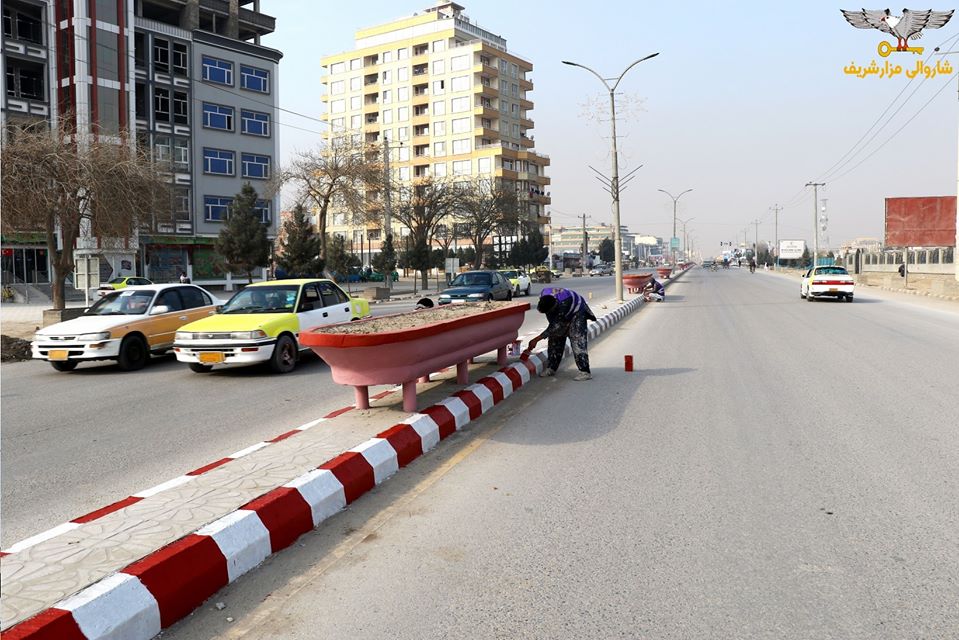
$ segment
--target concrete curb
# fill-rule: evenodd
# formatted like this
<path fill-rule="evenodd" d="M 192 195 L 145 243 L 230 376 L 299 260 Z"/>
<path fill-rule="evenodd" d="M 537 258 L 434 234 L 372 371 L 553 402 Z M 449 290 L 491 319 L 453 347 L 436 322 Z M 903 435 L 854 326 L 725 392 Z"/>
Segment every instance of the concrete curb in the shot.
<path fill-rule="evenodd" d="M 200 606 L 212 595 L 341 510 L 454 433 L 460 431 L 528 383 L 545 367 L 546 353 L 540 350 L 523 361 L 515 362 L 411 416 L 293 480 L 253 500 L 233 512 L 156 551 L 3 632 L 7 640 L 149 640 Z M 641 295 L 602 316 L 589 326 L 589 338 L 593 340 L 644 304 Z M 121 509 L 134 496 L 75 520 Z M 276 441 L 319 423 L 321 419 L 277 437 Z M 233 459 L 228 457 L 197 470 L 201 473 Z M 233 455 L 247 453 L 267 444 L 261 443 Z M 664 283 L 667 287 L 677 280 L 678 273 Z M 182 480 L 175 479 L 157 488 Z"/>

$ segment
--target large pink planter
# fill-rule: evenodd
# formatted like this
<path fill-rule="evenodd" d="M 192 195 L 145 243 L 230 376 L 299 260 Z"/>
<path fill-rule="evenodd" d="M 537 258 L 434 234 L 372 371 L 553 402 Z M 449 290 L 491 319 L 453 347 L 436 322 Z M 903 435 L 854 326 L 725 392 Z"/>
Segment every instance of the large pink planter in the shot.
<path fill-rule="evenodd" d="M 468 384 L 468 362 L 472 358 L 496 349 L 498 363 L 505 366 L 508 345 L 516 340 L 526 312 L 531 306 L 525 302 L 515 302 L 492 310 L 403 330 L 360 334 L 334 333 L 336 325 L 315 328 L 300 335 L 301 344 L 309 347 L 329 365 L 336 383 L 355 386 L 356 408 L 369 408 L 368 386 L 403 384 L 404 411 L 416 412 L 416 380 L 428 377 L 432 373 L 453 365 L 457 365 L 457 383 Z M 358 322 L 375 323 L 382 318 L 369 318 Z M 411 313 L 428 314 L 428 310 Z"/>
<path fill-rule="evenodd" d="M 663 279 L 669 279 L 672 272 L 672 267 L 657 267 L 656 270 L 657 274 Z"/>
<path fill-rule="evenodd" d="M 623 282 L 629 293 L 635 293 L 640 292 L 644 289 L 646 285 L 650 283 L 652 279 L 652 274 L 648 273 L 644 274 L 629 274 L 623 276 Z"/>

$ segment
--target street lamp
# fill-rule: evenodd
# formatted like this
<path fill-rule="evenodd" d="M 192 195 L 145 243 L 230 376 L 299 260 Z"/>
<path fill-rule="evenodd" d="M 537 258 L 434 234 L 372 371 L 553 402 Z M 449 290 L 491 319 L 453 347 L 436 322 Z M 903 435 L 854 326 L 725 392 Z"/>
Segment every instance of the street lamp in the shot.
<path fill-rule="evenodd" d="M 590 72 L 600 80 L 608 91 L 610 100 L 611 118 L 612 170 L 611 181 L 611 188 L 614 234 L 615 255 L 614 260 L 616 297 L 618 302 L 622 303 L 624 299 L 622 277 L 622 246 L 620 216 L 620 193 L 616 128 L 615 90 L 622 79 L 628 71 L 639 63 L 659 55 L 658 52 L 646 56 L 633 62 L 617 77 L 611 87 L 608 80 L 592 69 L 584 65 L 569 61 L 562 61 L 563 64 L 582 68 Z"/>
<path fill-rule="evenodd" d="M 688 238 L 686 230 L 686 224 L 696 218 L 692 217 L 685 220 L 680 219 L 679 222 L 682 223 L 684 237 L 683 246 L 684 260 L 689 259 Z"/>
<path fill-rule="evenodd" d="M 673 200 L 674 204 L 673 227 L 673 232 L 671 240 L 671 249 L 672 247 L 672 238 L 676 238 L 676 220 L 677 222 L 676 213 L 676 208 L 678 199 L 687 193 L 691 192 L 694 189 L 690 188 L 676 196 L 674 196 L 670 193 L 662 189 L 658 189 L 658 191 L 662 192 L 669 196 Z M 673 258 L 672 262 L 674 267 L 676 261 L 675 248 L 671 251 Z"/>

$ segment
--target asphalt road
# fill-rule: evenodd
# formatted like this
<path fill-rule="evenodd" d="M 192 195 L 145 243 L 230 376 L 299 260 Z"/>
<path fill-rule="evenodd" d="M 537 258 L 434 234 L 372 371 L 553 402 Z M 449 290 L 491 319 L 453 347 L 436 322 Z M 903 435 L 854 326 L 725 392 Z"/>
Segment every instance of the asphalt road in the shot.
<path fill-rule="evenodd" d="M 0 548 L 5 548 L 30 536 L 175 477 L 353 403 L 353 389 L 332 383 L 327 365 L 308 354 L 293 373 L 278 376 L 265 367 L 236 368 L 202 375 L 194 374 L 172 357 L 154 358 L 143 371 L 124 373 L 111 363 L 84 364 L 69 374 L 58 373 L 44 362 L 4 363 L 0 369 L 0 401 L 2 408 L 0 479 L 2 486 L 2 519 L 0 529 Z M 614 288 L 612 277 L 557 280 L 597 299 L 612 297 Z M 373 305 L 374 315 L 412 310 L 415 300 Z M 528 312 L 525 327 L 541 325 L 542 316 L 533 310 Z M 530 302 L 534 302 L 543 285 L 534 285 Z"/>
<path fill-rule="evenodd" d="M 861 290 L 853 304 L 800 301 L 797 281 L 739 270 L 711 273 L 695 270 L 671 287 L 666 303 L 645 307 L 591 347 L 594 381 L 573 383 L 571 370 L 529 386 L 465 432 L 453 436 L 388 482 L 219 594 L 202 609 L 164 634 L 166 640 L 347 637 L 368 638 L 750 638 L 885 639 L 957 637 L 959 621 L 959 444 L 955 362 L 959 362 L 959 315 Z M 636 372 L 623 372 L 623 355 L 635 355 Z"/>

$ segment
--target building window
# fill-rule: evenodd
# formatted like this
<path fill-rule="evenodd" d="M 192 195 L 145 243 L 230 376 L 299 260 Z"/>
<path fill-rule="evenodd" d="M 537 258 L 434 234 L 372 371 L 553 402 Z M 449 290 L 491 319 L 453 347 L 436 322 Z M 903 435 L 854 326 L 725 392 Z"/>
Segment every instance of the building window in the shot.
<path fill-rule="evenodd" d="M 270 114 L 243 109 L 241 112 L 241 131 L 245 134 L 266 137 L 270 137 Z"/>
<path fill-rule="evenodd" d="M 362 86 L 361 77 L 357 76 L 350 79 L 350 91 L 359 91 Z"/>
<path fill-rule="evenodd" d="M 345 100 L 341 99 L 336 100 L 332 100 L 330 103 L 330 112 L 334 114 L 343 113 L 345 110 Z"/>
<path fill-rule="evenodd" d="M 459 56 L 455 56 L 450 59 L 450 66 L 452 71 L 466 70 L 470 67 L 469 60 L 469 55 L 461 55 Z"/>
<path fill-rule="evenodd" d="M 241 83 L 241 88 L 262 93 L 269 93 L 269 78 L 270 74 L 268 70 L 261 69 L 244 65 L 240 65 Z"/>
<path fill-rule="evenodd" d="M 447 174 L 447 167 L 446 163 L 437 163 L 433 165 L 433 173 L 435 177 L 445 177 Z"/>
<path fill-rule="evenodd" d="M 470 110 L 470 98 L 466 96 L 463 97 L 453 98 L 450 105 L 452 113 L 458 113 Z"/>
<path fill-rule="evenodd" d="M 154 111 L 155 119 L 159 121 L 170 122 L 170 93 L 169 89 L 158 87 L 154 87 Z"/>
<path fill-rule="evenodd" d="M 397 90 L 397 101 L 404 102 L 409 100 L 409 87 L 399 87 Z"/>
<path fill-rule="evenodd" d="M 330 95 L 342 95 L 345 91 L 345 85 L 344 81 L 340 80 L 341 81 L 335 81 L 330 83 Z"/>
<path fill-rule="evenodd" d="M 41 7 L 26 6 L 13 7 L 3 6 L 3 33 L 5 37 L 31 42 L 37 44 L 43 44 L 43 30 L 42 11 Z"/>
<path fill-rule="evenodd" d="M 441 74 L 445 73 L 445 60 L 440 59 L 433 62 L 433 74 Z"/>
<path fill-rule="evenodd" d="M 156 71 L 169 72 L 169 44 L 167 40 L 158 38 L 155 37 L 153 41 L 153 66 Z"/>
<path fill-rule="evenodd" d="M 153 152 L 154 160 L 159 163 L 165 163 L 171 161 L 171 140 L 170 136 L 164 135 L 156 135 L 154 139 Z"/>
<path fill-rule="evenodd" d="M 434 143 L 434 149 L 433 156 L 446 156 L 446 147 L 445 142 L 439 141 Z"/>
<path fill-rule="evenodd" d="M 445 91 L 445 80 L 437 80 L 433 82 L 433 89 L 432 93 L 435 95 L 442 95 Z"/>
<path fill-rule="evenodd" d="M 188 73 L 188 50 L 186 44 L 178 43 L 173 43 L 173 70 L 175 74 L 186 76 Z"/>
<path fill-rule="evenodd" d="M 213 196 L 204 196 L 204 200 L 205 220 L 215 222 L 224 221 L 228 218 L 229 208 L 233 204 L 233 199 L 229 197 Z"/>
<path fill-rule="evenodd" d="M 397 80 L 400 82 L 406 82 L 409 78 L 409 67 L 401 67 L 397 69 Z"/>
<path fill-rule="evenodd" d="M 458 76 L 451 79 L 451 91 L 457 92 L 458 91 L 465 91 L 470 89 L 470 80 L 469 76 Z"/>
<path fill-rule="evenodd" d="M 259 213 L 260 221 L 264 224 L 269 224 L 271 220 L 271 202 L 268 200 L 257 200 L 254 207 L 255 212 Z"/>
<path fill-rule="evenodd" d="M 404 106 L 397 109 L 397 121 L 403 122 L 409 120 L 409 108 Z"/>
<path fill-rule="evenodd" d="M 184 171 L 189 170 L 190 158 L 189 139 L 185 138 L 175 138 L 173 144 L 173 161 L 177 169 Z"/>
<path fill-rule="evenodd" d="M 362 68 L 362 63 L 361 59 L 357 58 L 355 59 L 351 59 L 350 62 L 350 70 L 357 70 Z"/>
<path fill-rule="evenodd" d="M 270 179 L 270 157 L 264 155 L 241 153 L 242 172 L 242 176 L 246 178 L 266 179 Z"/>
<path fill-rule="evenodd" d="M 178 124 L 189 124 L 189 104 L 188 97 L 186 92 L 175 91 L 173 95 L 173 104 L 174 122 Z"/>
<path fill-rule="evenodd" d="M 218 175 L 234 176 L 235 153 L 232 151 L 204 148 L 204 173 Z"/>
<path fill-rule="evenodd" d="M 188 188 L 176 188 L 174 191 L 174 213 L 176 221 L 190 221 L 191 217 L 190 192 Z"/>
<path fill-rule="evenodd" d="M 202 106 L 203 112 L 203 127 L 228 131 L 234 131 L 234 117 L 235 111 L 233 107 L 204 102 Z"/>
<path fill-rule="evenodd" d="M 469 153 L 470 151 L 470 139 L 461 139 L 457 140 L 454 140 L 452 146 L 452 151 L 454 155 Z"/>
<path fill-rule="evenodd" d="M 466 117 L 464 118 L 456 118 L 451 121 L 451 128 L 453 133 L 463 133 L 469 131 L 471 126 L 471 118 Z"/>
<path fill-rule="evenodd" d="M 204 81 L 233 86 L 233 63 L 228 61 L 223 60 L 204 55 L 202 58 L 202 78 Z"/>
<path fill-rule="evenodd" d="M 397 60 L 401 60 L 406 59 L 408 58 L 409 52 L 407 48 L 401 48 L 397 50 Z"/>
<path fill-rule="evenodd" d="M 441 120 L 442 121 L 436 121 L 432 123 L 432 127 L 433 135 L 439 137 L 445 136 L 447 131 L 446 122 Z"/>
<path fill-rule="evenodd" d="M 382 53 L 382 61 L 383 63 L 392 62 L 394 58 L 393 59 L 393 54 L 392 50 L 387 50 Z"/>
<path fill-rule="evenodd" d="M 471 162 L 468 160 L 461 161 L 457 161 L 453 162 L 453 174 L 458 176 L 461 175 L 469 175 L 471 168 Z"/>
<path fill-rule="evenodd" d="M 477 164 L 477 168 L 479 173 L 483 174 L 487 174 L 491 173 L 491 158 L 488 157 L 478 158 Z"/>
<path fill-rule="evenodd" d="M 334 63 L 330 65 L 329 70 L 330 68 L 330 74 L 339 74 L 345 72 L 346 66 L 344 62 L 337 62 L 339 63 Z"/>

